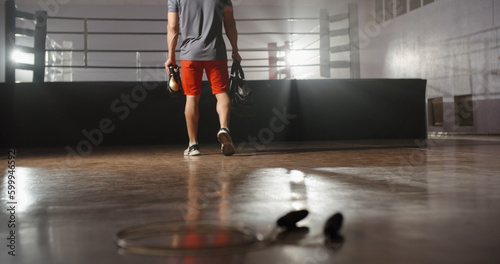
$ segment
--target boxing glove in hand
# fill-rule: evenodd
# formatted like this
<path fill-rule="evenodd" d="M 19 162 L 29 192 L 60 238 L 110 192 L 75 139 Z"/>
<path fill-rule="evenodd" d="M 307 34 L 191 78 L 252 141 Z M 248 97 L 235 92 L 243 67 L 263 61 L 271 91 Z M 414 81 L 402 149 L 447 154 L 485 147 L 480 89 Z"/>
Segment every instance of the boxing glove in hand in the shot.
<path fill-rule="evenodd" d="M 176 65 L 169 65 L 169 78 L 167 86 L 167 92 L 168 90 L 170 96 L 172 97 L 176 97 L 182 94 L 182 85 L 180 75 L 180 68 Z"/>

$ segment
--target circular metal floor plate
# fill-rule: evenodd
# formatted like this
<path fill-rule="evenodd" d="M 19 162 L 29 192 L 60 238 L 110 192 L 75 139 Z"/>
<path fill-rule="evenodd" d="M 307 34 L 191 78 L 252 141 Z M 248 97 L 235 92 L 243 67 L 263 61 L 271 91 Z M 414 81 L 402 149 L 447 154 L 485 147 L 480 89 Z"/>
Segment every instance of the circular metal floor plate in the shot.
<path fill-rule="evenodd" d="M 115 237 L 116 244 L 130 253 L 154 255 L 196 255 L 219 254 L 238 252 L 248 250 L 258 245 L 262 240 L 262 236 L 251 229 L 241 224 L 234 223 L 214 222 L 203 222 L 171 223 L 165 222 L 159 223 L 147 224 L 124 229 L 118 232 Z"/>

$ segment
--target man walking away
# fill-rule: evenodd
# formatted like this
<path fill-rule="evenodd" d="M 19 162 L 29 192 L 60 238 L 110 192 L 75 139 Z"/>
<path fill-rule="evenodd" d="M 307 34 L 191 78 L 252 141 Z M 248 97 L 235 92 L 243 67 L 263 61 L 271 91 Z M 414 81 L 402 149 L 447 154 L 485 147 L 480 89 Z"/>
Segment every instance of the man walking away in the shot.
<path fill-rule="evenodd" d="M 227 52 L 222 33 L 223 25 L 232 48 L 232 59 L 240 62 L 241 58 L 239 54 L 237 42 L 238 36 L 233 13 L 233 8 L 231 0 L 168 0 L 168 58 L 164 65 L 169 73 L 168 67 L 177 65 L 175 51 L 177 44 L 179 33 L 183 36 L 180 50 L 181 79 L 184 92 L 186 96 L 185 115 L 189 140 L 189 145 L 183 154 L 188 156 L 200 155 L 200 148 L 197 140 L 199 113 L 198 103 L 200 98 L 203 70 L 205 71 L 213 93 L 216 97 L 217 101 L 216 109 L 218 114 L 221 128 L 217 134 L 217 138 L 222 145 L 221 152 L 227 156 L 234 155 L 235 149 L 229 132 L 230 110 L 230 100 L 228 95 L 229 87 L 229 75 L 227 67 Z"/>

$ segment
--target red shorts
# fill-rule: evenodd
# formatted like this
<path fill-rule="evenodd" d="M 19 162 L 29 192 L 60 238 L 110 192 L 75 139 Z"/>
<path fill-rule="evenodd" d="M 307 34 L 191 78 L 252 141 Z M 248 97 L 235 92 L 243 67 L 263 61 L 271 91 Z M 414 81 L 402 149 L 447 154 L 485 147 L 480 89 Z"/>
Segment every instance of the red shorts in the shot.
<path fill-rule="evenodd" d="M 227 60 L 205 61 L 197 61 L 181 60 L 181 79 L 184 92 L 185 95 L 201 95 L 201 89 L 203 70 L 204 68 L 213 93 L 214 94 L 229 92 L 229 74 L 227 64 Z"/>

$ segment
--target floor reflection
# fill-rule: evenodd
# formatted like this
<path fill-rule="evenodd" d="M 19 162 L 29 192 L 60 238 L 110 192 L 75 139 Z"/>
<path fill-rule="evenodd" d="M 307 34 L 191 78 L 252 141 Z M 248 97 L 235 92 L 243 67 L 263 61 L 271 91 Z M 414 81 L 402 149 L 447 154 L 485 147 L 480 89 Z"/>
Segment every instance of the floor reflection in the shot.
<path fill-rule="evenodd" d="M 19 255 L 14 258 L 2 258 L 2 264 L 27 263 L 121 263 L 125 264 L 234 263 L 242 264 L 267 263 L 319 263 L 497 263 L 500 256 L 494 249 L 498 247 L 500 212 L 500 182 L 498 157 L 500 153 L 500 142 L 455 139 L 443 141 L 437 138 L 426 148 L 410 148 L 374 141 L 370 146 L 384 146 L 366 148 L 352 142 L 314 142 L 273 144 L 265 155 L 223 157 L 218 146 L 206 147 L 206 155 L 185 159 L 177 146 L 157 146 L 103 147 L 71 166 L 63 162 L 67 155 L 64 149 L 21 153 L 15 161 L 19 163 L 18 208 Z M 279 217 L 291 211 L 305 209 L 310 213 L 301 223 L 297 233 L 280 233 L 280 239 L 289 241 L 294 236 L 295 241 L 241 254 L 194 257 L 156 257 L 140 255 L 118 254 L 112 237 L 120 230 L 133 226 L 157 222 L 195 222 L 209 220 L 220 222 L 243 222 L 265 236 L 274 228 Z M 304 245 L 321 233 L 326 220 L 338 210 L 346 217 L 341 233 L 346 239 L 339 250 L 326 250 L 322 240 L 310 247 Z M 226 234 L 202 237 L 193 233 L 189 239 L 179 239 L 174 242 L 187 247 L 198 247 L 201 242 L 222 245 L 232 238 Z M 0 212 L 0 234 L 6 234 L 8 211 Z M 1 181 L 2 203 L 6 203 L 6 175 L 4 170 Z"/>
<path fill-rule="evenodd" d="M 187 191 L 187 201 L 185 206 L 186 212 L 184 215 L 184 220 L 189 223 L 198 221 L 207 220 L 204 216 L 204 212 L 209 210 L 208 208 L 213 204 L 218 207 L 218 212 L 217 221 L 226 222 L 230 222 L 230 208 L 231 204 L 230 199 L 230 175 L 224 168 L 224 163 L 221 159 L 220 169 L 211 174 L 201 173 L 205 168 L 202 163 L 202 157 L 196 156 L 184 158 L 188 168 Z M 195 231 L 191 233 L 182 235 L 184 244 L 180 247 L 192 249 L 203 248 L 208 246 L 216 248 L 224 247 L 231 243 L 233 237 L 229 234 L 225 232 L 217 233 L 212 236 L 208 236 L 199 231 Z M 189 264 L 200 263 L 201 258 L 210 263 L 238 263 L 238 258 L 242 256 L 228 254 L 218 256 L 206 256 L 202 258 L 195 256 L 186 256 L 178 257 L 177 262 Z"/>

